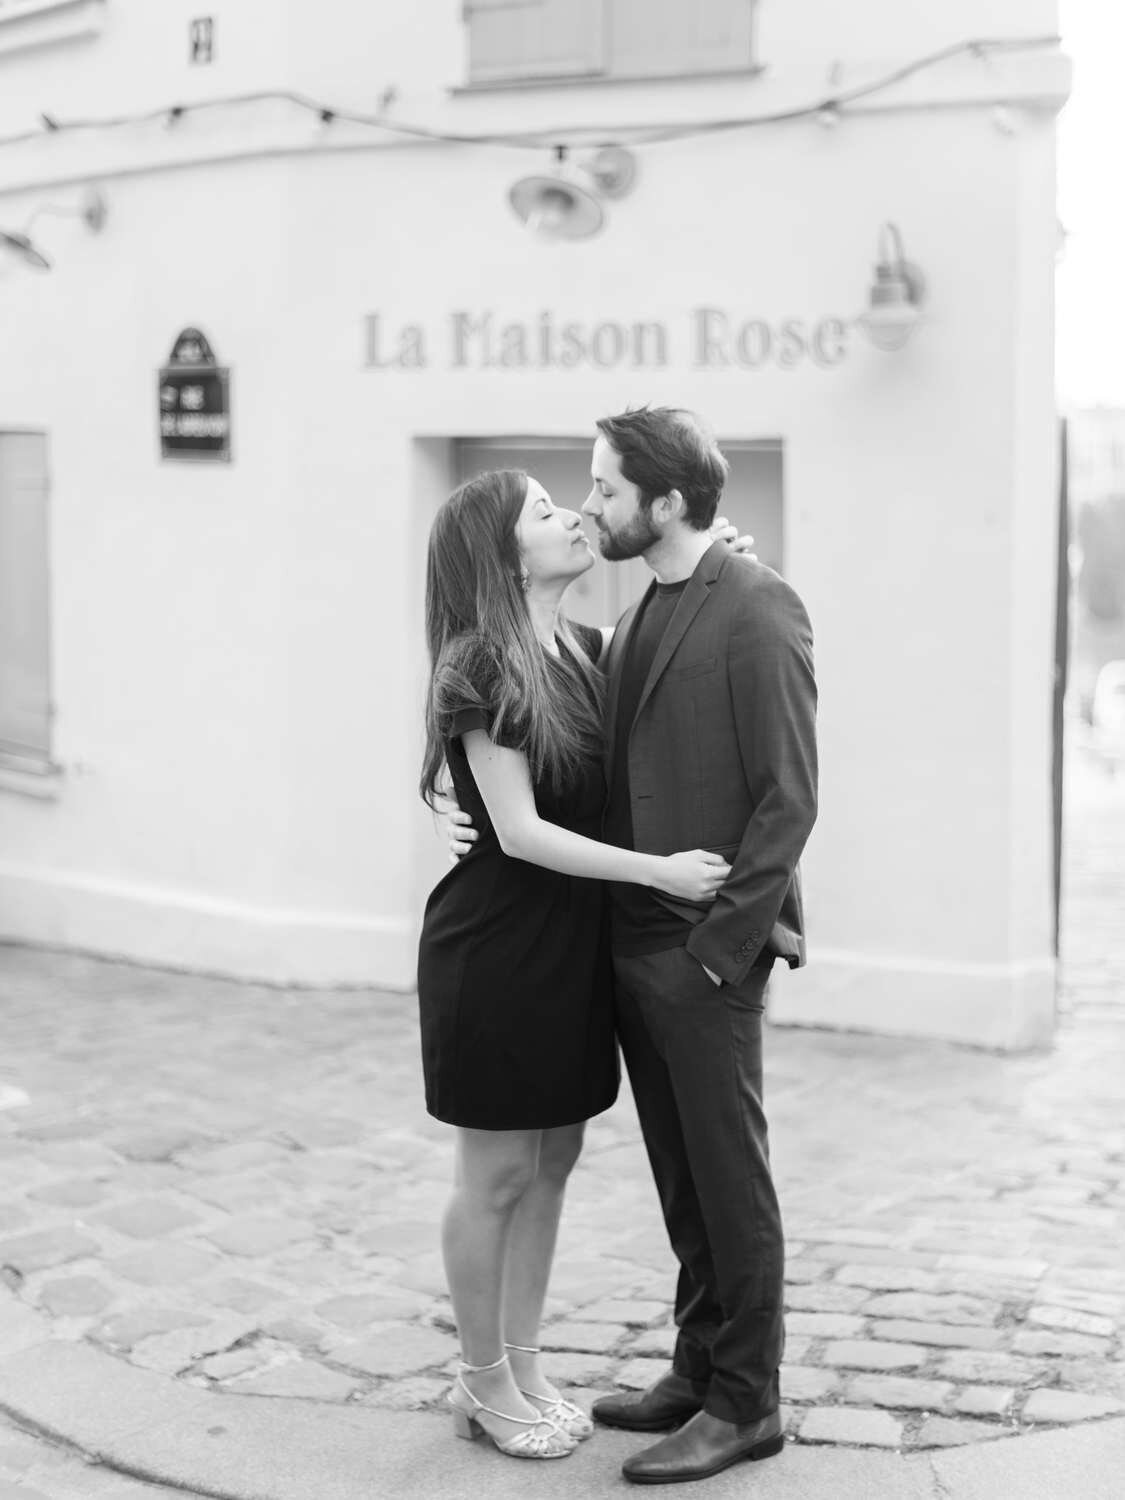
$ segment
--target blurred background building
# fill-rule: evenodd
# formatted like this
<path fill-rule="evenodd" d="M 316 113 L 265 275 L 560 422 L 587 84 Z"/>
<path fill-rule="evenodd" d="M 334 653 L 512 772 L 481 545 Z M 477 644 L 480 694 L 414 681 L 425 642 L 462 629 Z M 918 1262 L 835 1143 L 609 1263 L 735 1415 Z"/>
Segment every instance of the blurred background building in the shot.
<path fill-rule="evenodd" d="M 639 402 L 686 404 L 710 418 L 733 463 L 726 511 L 806 599 L 818 637 L 823 809 L 805 864 L 812 939 L 809 969 L 779 979 L 774 1018 L 1016 1047 L 1050 1036 L 1055 998 L 1054 696 L 1059 658 L 1060 462 L 1053 380 L 1055 118 L 1070 85 L 1053 0 L 956 0 L 926 8 L 882 0 L 420 0 L 408 7 L 285 0 L 0 0 L 0 936 L 280 982 L 412 987 L 420 908 L 445 859 L 444 841 L 416 797 L 425 663 L 421 612 L 425 539 L 435 507 L 466 473 L 512 463 L 531 470 L 564 506 L 584 499 L 594 418 Z M 633 565 L 601 565 L 574 595 L 580 618 L 610 622 L 646 581 Z"/>

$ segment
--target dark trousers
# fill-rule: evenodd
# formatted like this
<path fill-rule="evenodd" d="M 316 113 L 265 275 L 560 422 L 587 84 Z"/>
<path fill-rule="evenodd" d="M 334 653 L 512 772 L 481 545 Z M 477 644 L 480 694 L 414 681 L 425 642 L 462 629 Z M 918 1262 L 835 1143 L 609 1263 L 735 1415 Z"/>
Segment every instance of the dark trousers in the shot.
<path fill-rule="evenodd" d="M 640 956 L 615 956 L 619 1032 L 644 1137 L 671 1244 L 681 1266 L 674 1315 L 679 1330 L 673 1361 L 675 1371 L 693 1381 L 709 1413 L 730 1422 L 753 1422 L 778 1408 L 778 1368 L 782 1357 L 784 1249 L 780 1213 L 769 1166 L 767 1129 L 762 1100 L 762 1032 L 765 988 L 774 957 L 766 955 L 738 986 L 716 986 L 685 948 Z"/>

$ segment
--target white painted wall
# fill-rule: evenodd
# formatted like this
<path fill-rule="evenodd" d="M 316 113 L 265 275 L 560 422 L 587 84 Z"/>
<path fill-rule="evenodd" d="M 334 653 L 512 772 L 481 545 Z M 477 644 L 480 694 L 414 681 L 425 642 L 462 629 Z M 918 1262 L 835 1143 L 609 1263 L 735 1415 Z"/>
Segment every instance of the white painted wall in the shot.
<path fill-rule="evenodd" d="M 808 602 L 818 637 L 824 806 L 807 861 L 811 966 L 778 984 L 778 1018 L 1020 1045 L 1045 1037 L 1051 1025 L 1049 726 L 1055 492 L 1050 293 L 1054 240 L 1052 116 L 1026 112 L 1015 135 L 1001 134 L 974 96 L 960 108 L 863 114 L 828 132 L 811 123 L 644 148 L 639 183 L 595 240 L 560 246 L 531 241 L 505 204 L 508 185 L 539 158 L 500 147 L 378 146 L 367 138 L 284 135 L 289 126 L 212 121 L 196 153 L 243 157 L 190 163 L 191 138 L 132 134 L 0 156 L 0 224 L 15 223 L 39 201 L 34 181 L 98 175 L 111 203 L 101 238 L 64 219 L 42 224 L 57 270 L 0 275 L 0 425 L 50 429 L 59 795 L 43 801 L 0 786 L 0 933 L 283 981 L 411 984 L 420 889 L 440 856 L 415 793 L 422 683 L 421 558 L 429 515 L 449 482 L 447 438 L 509 432 L 588 434 L 597 415 L 644 399 L 696 405 L 726 438 L 781 437 L 785 443 L 787 573 Z M 456 5 L 417 6 L 398 16 L 391 42 L 340 1 L 288 10 L 288 29 L 257 25 L 258 52 L 238 51 L 242 7 L 217 7 L 220 53 L 232 47 L 225 89 L 277 80 L 355 100 L 401 77 L 404 110 L 457 72 Z M 903 352 L 881 355 L 855 330 L 838 368 L 693 369 L 682 334 L 691 308 L 707 304 L 744 317 L 852 318 L 863 308 L 880 222 L 896 219 L 931 285 L 926 321 Z M 451 311 L 492 309 L 498 318 L 533 320 L 543 308 L 587 322 L 665 319 L 674 337 L 674 363 L 664 370 L 450 370 L 439 341 Z M 192 468 L 157 461 L 154 373 L 187 323 L 201 325 L 233 373 L 234 463 Z M 82 108 L 172 98 L 184 72 L 149 7 L 119 0 L 101 42 L 84 44 Z M 904 6 L 848 7 L 851 30 L 877 53 L 919 52 L 953 38 L 958 14 L 973 33 L 1050 29 L 1052 6 L 952 6 L 899 40 Z M 762 6 L 762 42 L 773 73 L 808 61 L 810 43 L 856 55 L 829 25 L 839 6 Z M 363 317 L 426 325 L 433 359 L 426 371 L 364 369 Z M 591 123 L 604 108 L 709 110 L 712 93 L 674 85 L 548 95 Z M 0 124 L 44 93 L 43 57 L 0 61 Z M 439 104 L 530 125 L 547 105 L 537 92 Z"/>

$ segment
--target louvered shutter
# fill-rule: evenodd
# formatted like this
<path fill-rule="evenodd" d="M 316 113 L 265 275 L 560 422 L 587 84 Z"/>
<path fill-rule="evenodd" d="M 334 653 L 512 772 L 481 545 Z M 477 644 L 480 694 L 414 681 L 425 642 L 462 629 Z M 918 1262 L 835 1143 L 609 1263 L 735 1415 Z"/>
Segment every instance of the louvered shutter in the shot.
<path fill-rule="evenodd" d="M 605 10 L 608 0 L 465 0 L 464 14 L 468 30 L 470 81 L 476 83 L 573 76 L 588 76 L 602 72 L 604 62 Z"/>
<path fill-rule="evenodd" d="M 0 752 L 43 762 L 49 758 L 49 728 L 48 549 L 46 443 L 42 434 L 0 433 Z"/>

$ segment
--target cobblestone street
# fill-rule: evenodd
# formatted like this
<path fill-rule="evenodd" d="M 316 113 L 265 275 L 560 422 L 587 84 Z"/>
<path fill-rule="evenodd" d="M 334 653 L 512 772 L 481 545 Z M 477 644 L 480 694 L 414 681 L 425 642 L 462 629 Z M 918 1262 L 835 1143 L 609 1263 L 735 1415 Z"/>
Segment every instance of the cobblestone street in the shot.
<path fill-rule="evenodd" d="M 16 948 L 0 949 L 0 1278 L 0 1349 L 45 1317 L 57 1339 L 88 1342 L 136 1366 L 225 1391 L 439 1412 L 457 1351 L 436 1240 L 449 1172 L 448 1133 L 422 1111 L 414 998 L 365 992 L 320 993 L 274 990 Z M 1078 765 L 1069 785 L 1062 1022 L 1052 1054 L 1003 1057 L 912 1041 L 774 1029 L 768 1039 L 767 1080 L 773 1147 L 789 1239 L 789 1338 L 782 1386 L 794 1441 L 911 1449 L 975 1443 L 1049 1424 L 1076 1424 L 1125 1410 L 1125 1267 L 1122 1263 L 1125 1141 L 1125 787 Z M 671 1348 L 672 1266 L 628 1095 L 592 1126 L 568 1204 L 545 1336 L 555 1377 L 589 1395 L 615 1385 L 641 1387 L 663 1368 Z"/>

